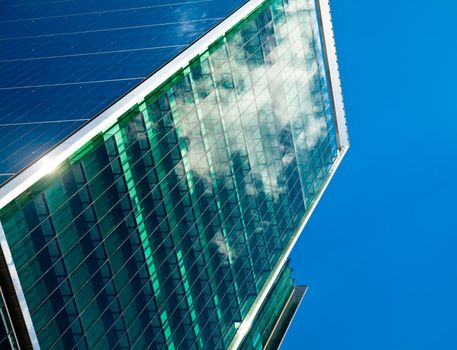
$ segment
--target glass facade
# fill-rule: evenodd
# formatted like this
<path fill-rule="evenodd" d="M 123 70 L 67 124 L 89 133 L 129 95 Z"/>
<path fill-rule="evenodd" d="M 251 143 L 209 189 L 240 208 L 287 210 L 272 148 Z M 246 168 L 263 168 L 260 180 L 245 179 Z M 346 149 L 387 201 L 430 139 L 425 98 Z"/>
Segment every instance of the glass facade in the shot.
<path fill-rule="evenodd" d="M 159 88 L 148 96 L 51 174 L 41 180 L 0 211 L 0 217 L 41 349 L 227 349 L 237 331 L 324 184 L 338 155 L 338 146 L 314 0 L 269 0 Z M 284 269 L 278 282 L 288 291 L 292 286 L 289 269 Z"/>

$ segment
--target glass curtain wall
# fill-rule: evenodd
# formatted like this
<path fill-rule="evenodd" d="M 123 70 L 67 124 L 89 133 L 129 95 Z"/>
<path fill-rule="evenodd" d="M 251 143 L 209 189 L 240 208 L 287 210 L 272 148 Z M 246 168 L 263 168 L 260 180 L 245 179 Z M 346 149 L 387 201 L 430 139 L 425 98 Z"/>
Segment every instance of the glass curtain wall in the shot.
<path fill-rule="evenodd" d="M 0 216 L 40 345 L 44 349 L 226 349 L 292 236 L 323 184 L 338 154 L 335 126 L 326 77 L 315 5 L 311 0 L 269 0 L 156 91 L 136 105 L 115 124 L 75 154 L 61 167 L 24 193 L 0 212 Z"/>

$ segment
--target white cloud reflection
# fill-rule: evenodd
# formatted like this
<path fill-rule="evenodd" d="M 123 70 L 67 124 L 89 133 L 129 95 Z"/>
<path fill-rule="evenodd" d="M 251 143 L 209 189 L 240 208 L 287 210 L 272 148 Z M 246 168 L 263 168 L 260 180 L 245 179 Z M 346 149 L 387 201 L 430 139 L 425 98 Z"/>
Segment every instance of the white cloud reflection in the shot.
<path fill-rule="evenodd" d="M 284 177 L 284 170 L 294 159 L 294 149 L 289 145 L 281 144 L 277 134 L 284 130 L 289 130 L 292 117 L 292 129 L 295 150 L 298 154 L 316 146 L 328 134 L 327 123 L 322 108 L 322 101 L 314 101 L 312 93 L 315 84 L 321 77 L 312 43 L 315 41 L 310 13 L 315 13 L 313 2 L 308 0 L 291 1 L 284 7 L 287 20 L 284 24 L 275 26 L 276 48 L 267 58 L 267 63 L 248 65 L 244 59 L 236 59 L 241 55 L 234 51 L 234 47 L 239 47 L 244 43 L 240 34 L 231 39 L 231 67 L 217 60 L 214 55 L 210 58 L 213 69 L 225 71 L 221 66 L 227 67 L 226 73 L 233 75 L 237 89 L 238 104 L 242 110 L 241 117 L 231 99 L 219 101 L 231 154 L 227 155 L 222 150 L 226 147 L 220 133 L 206 130 L 207 147 L 222 144 L 217 152 L 212 148 L 207 159 L 199 130 L 190 129 L 190 124 L 183 128 L 183 136 L 189 139 L 190 146 L 188 154 L 193 169 L 210 184 L 212 184 L 211 171 L 208 159 L 210 159 L 215 172 L 229 175 L 232 170 L 229 158 L 235 154 L 247 155 L 244 146 L 238 142 L 231 142 L 238 139 L 239 128 L 233 127 L 242 121 L 248 146 L 249 159 L 253 175 L 262 181 L 263 189 L 267 195 L 275 199 L 282 193 L 289 190 L 278 180 Z M 250 125 L 257 129 L 275 126 L 277 149 L 269 149 L 268 144 L 259 150 L 267 155 L 266 166 L 262 166 L 256 156 L 256 146 L 255 137 L 249 131 Z M 234 91 L 232 86 L 226 83 L 227 75 L 214 74 L 217 78 L 215 82 L 219 89 L 219 95 L 225 96 Z M 285 93 L 294 88 L 299 96 L 299 105 L 285 98 Z M 210 78 L 194 79 L 194 89 L 199 89 L 207 85 Z M 249 195 L 255 195 L 258 189 L 252 183 L 246 182 L 244 190 Z M 214 122 L 213 114 L 202 116 L 206 129 Z M 265 124 L 266 120 L 260 112 L 271 113 L 275 125 Z M 210 94 L 199 106 L 203 109 L 215 106 L 211 103 L 205 103 L 215 96 Z M 279 78 L 266 80 L 266 68 L 270 69 L 269 78 L 277 73 Z M 288 53 L 297 55 L 296 63 L 292 65 Z M 278 151 L 283 152 L 279 161 L 273 162 L 277 157 Z M 293 106 L 298 107 L 291 117 L 290 112 Z M 251 77 L 260 79 L 252 84 Z M 264 93 L 259 93 L 262 88 L 266 89 Z M 250 122 L 253 118 L 258 124 Z M 220 47 L 221 53 L 226 49 Z M 300 39 L 298 32 L 302 35 Z"/>

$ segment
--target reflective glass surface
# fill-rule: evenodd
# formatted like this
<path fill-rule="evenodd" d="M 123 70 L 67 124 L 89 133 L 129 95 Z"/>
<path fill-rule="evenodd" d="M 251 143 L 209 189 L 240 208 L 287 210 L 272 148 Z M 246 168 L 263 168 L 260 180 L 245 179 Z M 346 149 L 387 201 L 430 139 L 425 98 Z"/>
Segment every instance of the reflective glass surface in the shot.
<path fill-rule="evenodd" d="M 131 1 L 125 0 L 15 1 L 5 0 L 0 3 L 0 124 L 0 185 L 10 177 L 38 158 L 139 83 L 238 8 L 246 0 L 139 0 Z"/>
<path fill-rule="evenodd" d="M 326 78 L 314 0 L 269 0 L 181 71 L 135 106 L 101 135 L 87 144 L 53 173 L 42 179 L 0 212 L 0 217 L 41 347 L 45 349 L 226 349 L 310 207 L 322 188 L 338 155 L 335 127 Z"/>

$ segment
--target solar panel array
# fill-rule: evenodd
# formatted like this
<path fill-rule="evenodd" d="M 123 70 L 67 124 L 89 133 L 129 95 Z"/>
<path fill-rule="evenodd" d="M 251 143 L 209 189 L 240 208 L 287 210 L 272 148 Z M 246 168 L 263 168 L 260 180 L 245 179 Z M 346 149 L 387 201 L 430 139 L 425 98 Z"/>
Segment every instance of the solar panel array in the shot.
<path fill-rule="evenodd" d="M 7 0 L 0 3 L 0 187 L 6 181 L 59 143 L 178 54 L 244 3 L 246 0 L 135 0 L 102 0 L 18 1 Z"/>

